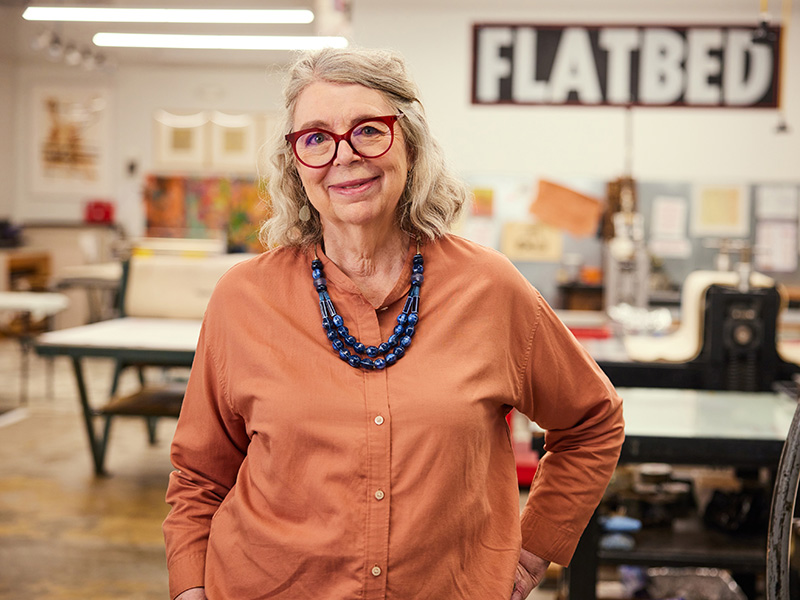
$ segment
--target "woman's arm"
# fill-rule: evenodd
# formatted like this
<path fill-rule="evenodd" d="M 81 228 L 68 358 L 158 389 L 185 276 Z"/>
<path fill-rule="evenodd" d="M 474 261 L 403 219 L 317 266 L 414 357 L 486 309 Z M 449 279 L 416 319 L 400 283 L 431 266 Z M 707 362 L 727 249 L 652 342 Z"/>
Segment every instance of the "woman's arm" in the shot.
<path fill-rule="evenodd" d="M 594 360 L 568 330 L 537 292 L 536 318 L 529 338 L 528 354 L 520 379 L 520 400 L 517 408 L 545 430 L 545 456 L 540 460 L 528 500 L 522 515 L 522 548 L 545 559 L 564 565 L 568 564 L 583 531 L 600 501 L 616 465 L 624 436 L 622 401 L 613 386 Z"/>
<path fill-rule="evenodd" d="M 245 426 L 240 416 L 235 413 L 226 390 L 226 367 L 220 345 L 204 323 L 171 449 L 171 460 L 176 470 L 171 473 L 166 499 L 172 508 L 163 525 L 166 547 L 171 598 L 187 590 L 204 586 L 205 559 L 212 518 L 234 484 L 240 466 L 245 456 L 249 440 Z"/>

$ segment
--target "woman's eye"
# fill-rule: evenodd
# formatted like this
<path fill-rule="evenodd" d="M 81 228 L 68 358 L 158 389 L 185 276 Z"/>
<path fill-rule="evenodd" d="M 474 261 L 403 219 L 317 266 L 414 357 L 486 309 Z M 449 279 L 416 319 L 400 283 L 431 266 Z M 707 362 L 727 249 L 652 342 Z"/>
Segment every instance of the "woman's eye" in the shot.
<path fill-rule="evenodd" d="M 323 132 L 313 132 L 304 136 L 303 143 L 306 147 L 311 147 L 319 145 L 326 141 L 327 137 Z"/>
<path fill-rule="evenodd" d="M 372 125 L 364 125 L 358 132 L 358 134 L 367 136 L 374 135 L 380 133 L 377 128 Z"/>

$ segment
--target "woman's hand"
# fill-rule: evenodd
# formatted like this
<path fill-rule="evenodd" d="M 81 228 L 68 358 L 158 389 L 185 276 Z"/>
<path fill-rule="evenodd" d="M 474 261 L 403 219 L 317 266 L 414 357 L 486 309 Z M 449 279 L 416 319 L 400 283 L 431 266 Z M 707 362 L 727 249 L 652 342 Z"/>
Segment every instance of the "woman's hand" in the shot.
<path fill-rule="evenodd" d="M 183 592 L 177 596 L 174 600 L 207 600 L 203 587 L 197 587 L 195 588 L 191 588 Z"/>
<path fill-rule="evenodd" d="M 535 555 L 521 548 L 520 556 L 515 575 L 514 585 L 514 589 L 510 600 L 524 600 L 531 592 L 536 587 L 543 581 L 550 562 Z"/>

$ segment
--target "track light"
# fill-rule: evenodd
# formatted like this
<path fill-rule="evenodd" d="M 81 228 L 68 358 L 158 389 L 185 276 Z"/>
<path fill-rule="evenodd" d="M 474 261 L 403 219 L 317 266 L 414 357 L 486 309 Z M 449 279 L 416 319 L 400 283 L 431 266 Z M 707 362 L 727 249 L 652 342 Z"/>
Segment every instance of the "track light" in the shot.
<path fill-rule="evenodd" d="M 56 61 L 61 59 L 64 53 L 64 46 L 59 37 L 55 34 L 53 34 L 50 41 L 45 50 L 47 55 L 50 60 Z"/>
<path fill-rule="evenodd" d="M 64 61 L 67 65 L 72 66 L 77 66 L 81 64 L 82 58 L 82 53 L 75 45 L 70 43 L 65 47 L 64 54 Z"/>
<path fill-rule="evenodd" d="M 32 49 L 38 51 L 45 49 L 50 43 L 54 35 L 52 31 L 48 30 L 44 30 L 38 34 L 32 39 L 30 44 Z"/>
<path fill-rule="evenodd" d="M 104 55 L 87 48 L 79 49 L 73 41 L 63 41 L 58 34 L 51 30 L 45 30 L 32 38 L 30 44 L 31 48 L 37 51 L 43 52 L 48 59 L 55 62 L 63 60 L 65 64 L 71 67 L 81 67 L 87 70 L 109 70 L 115 67 L 114 63 L 108 60 Z"/>

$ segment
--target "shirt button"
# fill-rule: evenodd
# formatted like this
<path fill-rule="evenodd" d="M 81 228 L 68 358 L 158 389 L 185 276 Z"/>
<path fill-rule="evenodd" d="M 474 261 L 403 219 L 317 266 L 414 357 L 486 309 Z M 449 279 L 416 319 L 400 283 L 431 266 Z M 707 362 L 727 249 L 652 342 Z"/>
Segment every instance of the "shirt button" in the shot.
<path fill-rule="evenodd" d="M 385 497 L 385 493 L 381 490 L 380 489 L 375 492 L 375 497 L 377 500 L 381 500 Z"/>
<path fill-rule="evenodd" d="M 376 565 L 372 567 L 371 572 L 373 576 L 377 577 L 381 575 L 381 568 L 377 565 Z"/>
<path fill-rule="evenodd" d="M 379 415 L 375 417 L 374 421 L 376 425 L 380 425 L 384 423 L 384 418 L 380 415 Z"/>

